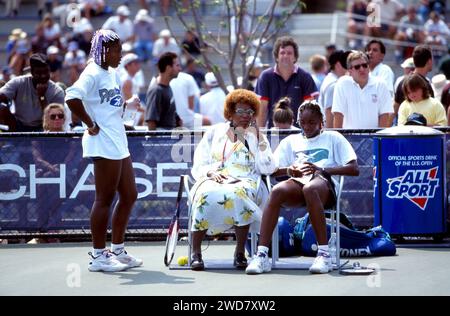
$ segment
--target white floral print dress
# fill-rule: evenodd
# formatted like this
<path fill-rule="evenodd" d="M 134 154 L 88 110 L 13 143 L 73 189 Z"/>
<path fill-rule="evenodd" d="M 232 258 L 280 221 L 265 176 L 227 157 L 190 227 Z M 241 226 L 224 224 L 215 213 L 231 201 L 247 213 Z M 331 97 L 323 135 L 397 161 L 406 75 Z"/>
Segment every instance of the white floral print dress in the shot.
<path fill-rule="evenodd" d="M 270 145 L 263 151 L 259 151 L 256 136 L 248 133 L 246 137 L 248 148 L 240 141 L 232 142 L 226 133 L 229 128 L 229 123 L 223 123 L 214 126 L 206 132 L 196 149 L 194 156 L 193 176 L 197 180 L 190 193 L 193 194 L 191 231 L 207 230 L 207 234 L 214 235 L 225 231 L 234 226 L 240 226 L 251 225 L 251 231 L 259 231 L 262 214 L 261 210 L 268 197 L 268 192 L 264 185 L 257 188 L 258 178 L 263 174 L 272 174 L 276 169 Z M 229 181 L 220 183 L 210 180 L 206 177 L 207 171 L 218 170 L 224 174 L 231 176 Z"/>

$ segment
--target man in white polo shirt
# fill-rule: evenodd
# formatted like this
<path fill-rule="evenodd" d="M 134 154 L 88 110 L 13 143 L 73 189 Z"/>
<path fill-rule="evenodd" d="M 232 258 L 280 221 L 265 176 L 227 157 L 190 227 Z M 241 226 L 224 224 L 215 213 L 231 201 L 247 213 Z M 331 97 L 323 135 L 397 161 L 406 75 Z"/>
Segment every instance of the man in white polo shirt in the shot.
<path fill-rule="evenodd" d="M 369 64 L 367 56 L 362 52 L 357 51 L 350 54 L 347 59 L 347 64 L 350 76 L 344 76 L 340 78 L 336 84 L 334 93 L 332 110 L 334 117 L 333 128 L 362 129 L 367 128 L 388 127 L 389 118 L 389 114 L 393 113 L 392 98 L 386 84 L 380 80 L 369 75 Z"/>

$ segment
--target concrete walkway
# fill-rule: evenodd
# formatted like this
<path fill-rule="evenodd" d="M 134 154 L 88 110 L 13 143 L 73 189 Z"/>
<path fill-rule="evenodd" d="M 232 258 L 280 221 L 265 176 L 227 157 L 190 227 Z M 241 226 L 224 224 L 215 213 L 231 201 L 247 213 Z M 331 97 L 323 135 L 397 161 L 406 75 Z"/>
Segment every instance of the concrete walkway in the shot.
<path fill-rule="evenodd" d="M 157 242 L 151 243 L 129 243 L 127 248 L 129 252 L 142 258 L 145 262 L 142 267 L 118 273 L 92 273 L 87 270 L 88 258 L 87 252 L 90 251 L 90 243 L 72 244 L 22 245 L 0 245 L 0 295 L 124 295 L 203 296 L 207 295 L 222 296 L 255 296 L 354 295 L 450 295 L 450 247 L 433 248 L 424 246 L 420 248 L 398 248 L 398 255 L 394 257 L 364 258 L 356 259 L 364 266 L 371 265 L 379 268 L 378 274 L 369 276 L 344 276 L 335 272 L 325 275 L 311 275 L 305 270 L 276 270 L 264 275 L 248 276 L 241 271 L 231 270 L 213 270 L 202 272 L 195 272 L 188 270 L 170 270 L 163 265 L 164 244 Z M 234 242 L 212 242 L 204 252 L 204 259 L 232 258 Z M 187 246 L 178 246 L 176 257 L 187 254 Z"/>

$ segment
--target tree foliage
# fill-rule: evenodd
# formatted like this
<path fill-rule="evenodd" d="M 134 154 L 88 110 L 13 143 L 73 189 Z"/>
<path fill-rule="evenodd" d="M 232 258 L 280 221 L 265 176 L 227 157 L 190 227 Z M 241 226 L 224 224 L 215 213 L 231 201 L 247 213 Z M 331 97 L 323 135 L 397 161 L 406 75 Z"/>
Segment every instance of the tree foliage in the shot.
<path fill-rule="evenodd" d="M 195 0 L 188 1 L 178 0 L 172 1 L 176 9 L 176 17 L 182 24 L 185 30 L 192 30 L 199 38 L 201 54 L 200 58 L 194 58 L 199 65 L 214 73 L 222 89 L 226 92 L 226 85 L 224 80 L 223 71 L 228 71 L 232 86 L 238 89 L 238 75 L 243 77 L 242 87 L 246 87 L 248 83 L 248 74 L 253 64 L 247 66 L 245 62 L 249 56 L 259 56 L 263 46 L 274 41 L 292 15 L 305 5 L 302 1 L 293 0 L 290 6 L 281 9 L 281 0 L 272 0 L 263 15 L 257 15 L 257 9 L 258 1 L 242 0 L 216 0 L 204 1 L 207 6 L 217 6 L 223 12 L 222 20 L 215 30 L 208 30 L 202 19 L 201 0 Z M 227 69 L 222 69 L 211 60 L 211 52 L 217 53 L 223 59 Z M 230 23 L 235 20 L 237 39 L 234 44 L 231 40 L 231 32 Z M 175 22 L 173 17 L 165 16 L 164 18 L 168 28 L 172 31 L 172 26 Z M 244 32 L 244 19 L 250 20 L 250 33 Z M 250 17 L 245 17 L 246 11 Z"/>

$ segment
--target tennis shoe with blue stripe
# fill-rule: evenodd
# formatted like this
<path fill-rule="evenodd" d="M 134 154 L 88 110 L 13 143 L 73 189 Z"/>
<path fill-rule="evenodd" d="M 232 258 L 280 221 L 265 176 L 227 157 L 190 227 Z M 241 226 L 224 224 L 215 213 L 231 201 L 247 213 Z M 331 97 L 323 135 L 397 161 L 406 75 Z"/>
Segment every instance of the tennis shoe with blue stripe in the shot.
<path fill-rule="evenodd" d="M 257 274 L 261 274 L 265 272 L 270 272 L 271 270 L 271 264 L 268 257 L 268 254 L 267 254 L 263 252 L 258 252 L 252 259 L 245 270 L 246 274 L 253 275 Z"/>
<path fill-rule="evenodd" d="M 329 272 L 333 270 L 331 259 L 329 253 L 321 252 L 319 252 L 313 263 L 309 269 L 310 272 L 314 274 L 324 274 Z"/>
<path fill-rule="evenodd" d="M 121 249 L 116 253 L 117 252 L 112 252 L 112 253 L 115 257 L 115 259 L 119 261 L 121 263 L 127 265 L 128 268 L 132 268 L 141 266 L 143 264 L 143 260 L 135 257 L 129 254 L 124 250 L 126 249 Z"/>
<path fill-rule="evenodd" d="M 89 271 L 94 272 L 102 271 L 107 272 L 116 272 L 126 270 L 129 266 L 118 261 L 114 255 L 107 249 L 99 255 L 95 257 L 90 251 L 89 254 L 92 259 L 88 267 Z"/>

